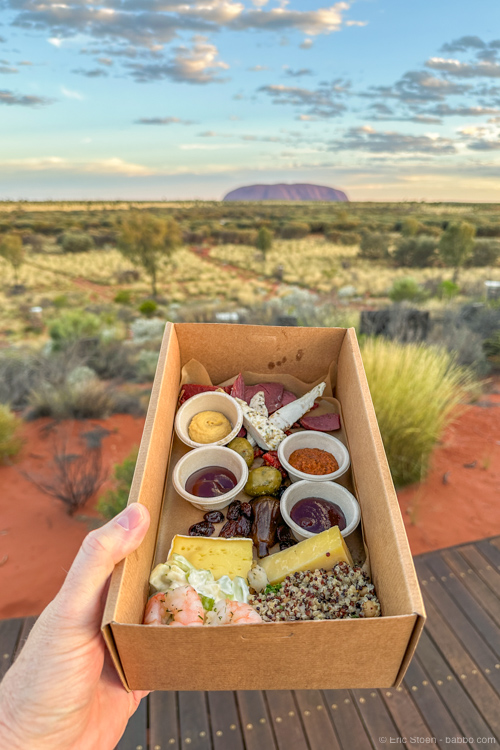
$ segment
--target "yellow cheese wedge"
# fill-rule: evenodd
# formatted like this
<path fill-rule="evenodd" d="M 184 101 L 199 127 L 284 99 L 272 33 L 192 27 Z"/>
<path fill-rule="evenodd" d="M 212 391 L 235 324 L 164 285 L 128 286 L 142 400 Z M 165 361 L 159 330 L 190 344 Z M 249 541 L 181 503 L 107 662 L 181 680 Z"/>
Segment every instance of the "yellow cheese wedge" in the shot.
<path fill-rule="evenodd" d="M 197 568 L 209 570 L 213 573 L 215 579 L 217 580 L 224 575 L 228 575 L 232 579 L 236 576 L 247 577 L 253 558 L 253 543 L 251 539 L 241 538 L 233 539 L 198 537 L 175 535 L 169 554 L 169 559 L 173 553 L 181 555 Z"/>
<path fill-rule="evenodd" d="M 326 570 L 332 569 L 336 564 L 343 561 L 352 566 L 353 560 L 337 525 L 282 551 L 261 559 L 259 563 L 266 573 L 271 584 L 279 583 L 288 575 L 297 572 L 322 568 Z"/>

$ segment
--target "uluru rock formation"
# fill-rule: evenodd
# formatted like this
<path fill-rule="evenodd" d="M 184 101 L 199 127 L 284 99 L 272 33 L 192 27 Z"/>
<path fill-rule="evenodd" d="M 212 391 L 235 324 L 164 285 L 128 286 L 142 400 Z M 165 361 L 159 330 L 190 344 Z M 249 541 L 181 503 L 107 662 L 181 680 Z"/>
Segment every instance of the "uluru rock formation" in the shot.
<path fill-rule="evenodd" d="M 222 199 L 225 201 L 263 201 L 267 200 L 280 201 L 339 201 L 344 202 L 348 201 L 347 195 L 342 191 L 329 187 L 310 184 L 278 184 L 270 185 L 262 184 L 241 187 L 231 191 Z"/>

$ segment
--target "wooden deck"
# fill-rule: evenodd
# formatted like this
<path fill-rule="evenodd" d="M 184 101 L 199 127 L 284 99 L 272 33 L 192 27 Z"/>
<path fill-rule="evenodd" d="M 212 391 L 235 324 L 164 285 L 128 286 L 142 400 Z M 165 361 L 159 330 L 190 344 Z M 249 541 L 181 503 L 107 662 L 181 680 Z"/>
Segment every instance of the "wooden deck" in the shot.
<path fill-rule="evenodd" d="M 155 693 L 143 702 L 130 722 L 117 750 L 318 750 L 368 750 L 396 744 L 442 746 L 467 743 L 495 745 L 500 739 L 500 536 L 419 556 L 415 560 L 428 614 L 428 622 L 402 686 L 394 690 L 280 691 Z M 18 653 L 35 618 L 0 621 L 0 679 Z"/>

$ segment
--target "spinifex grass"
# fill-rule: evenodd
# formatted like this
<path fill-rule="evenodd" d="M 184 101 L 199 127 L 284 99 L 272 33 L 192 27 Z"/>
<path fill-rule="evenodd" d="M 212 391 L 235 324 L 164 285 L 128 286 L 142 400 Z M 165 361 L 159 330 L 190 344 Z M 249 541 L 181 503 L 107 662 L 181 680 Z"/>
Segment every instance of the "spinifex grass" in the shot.
<path fill-rule="evenodd" d="M 427 472 L 432 450 L 447 426 L 457 414 L 457 409 L 474 386 L 474 379 L 470 371 L 455 364 L 453 356 L 443 350 L 422 345 L 405 345 L 380 339 L 370 339 L 362 346 L 362 356 L 384 444 L 395 485 L 402 486 L 422 479 Z"/>

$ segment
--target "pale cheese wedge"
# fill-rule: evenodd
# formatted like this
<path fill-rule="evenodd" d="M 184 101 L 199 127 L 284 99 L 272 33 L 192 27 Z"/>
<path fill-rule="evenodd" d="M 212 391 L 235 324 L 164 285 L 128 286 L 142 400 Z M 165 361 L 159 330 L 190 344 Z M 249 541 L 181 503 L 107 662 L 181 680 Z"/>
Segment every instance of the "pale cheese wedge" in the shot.
<path fill-rule="evenodd" d="M 352 566 L 353 560 L 337 525 L 280 552 L 271 555 L 260 560 L 259 564 L 265 571 L 271 584 L 279 583 L 288 575 L 297 572 L 322 568 L 329 571 L 339 562 L 345 562 Z"/>
<path fill-rule="evenodd" d="M 227 574 L 232 580 L 236 576 L 240 576 L 246 579 L 252 563 L 253 555 L 253 543 L 251 539 L 241 538 L 227 539 L 221 538 L 196 537 L 180 535 L 175 535 L 169 553 L 169 559 L 173 553 L 181 555 L 197 568 L 211 571 L 216 580 Z"/>

